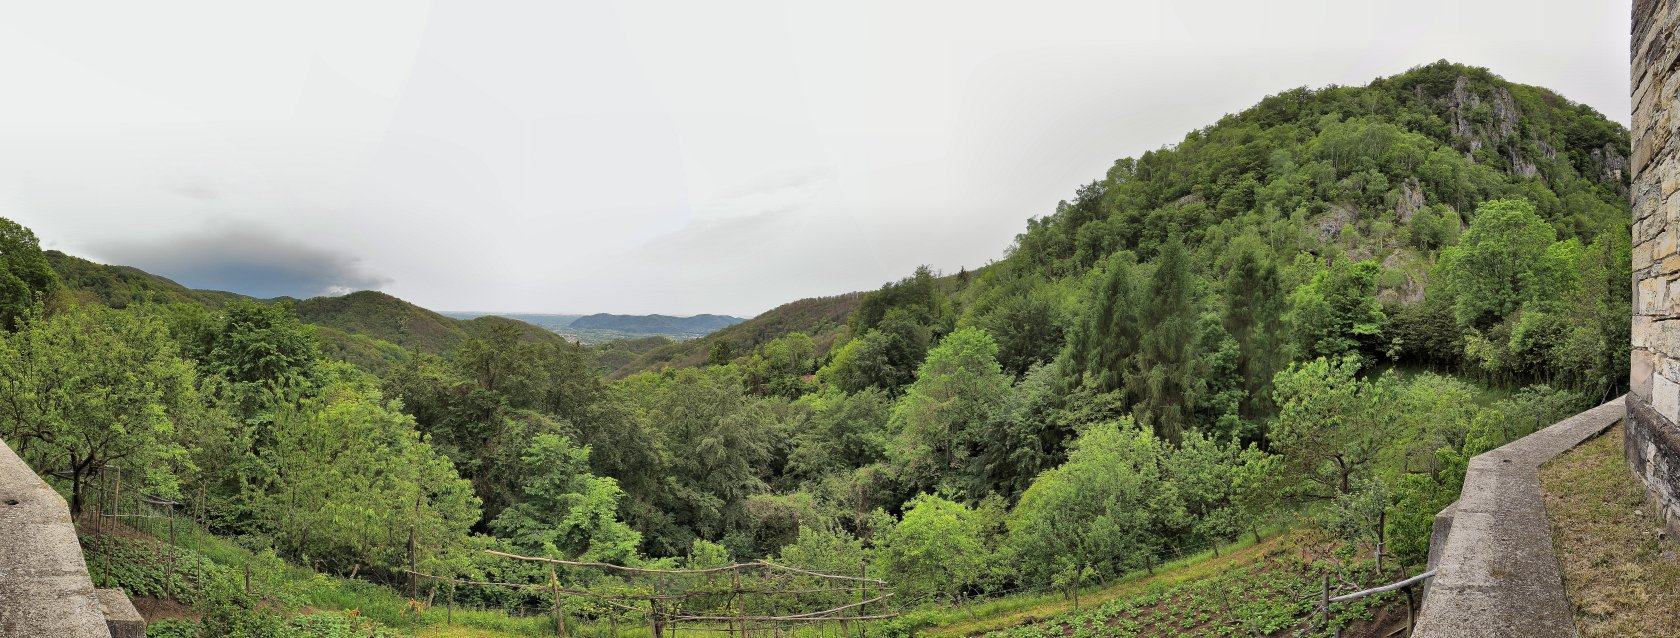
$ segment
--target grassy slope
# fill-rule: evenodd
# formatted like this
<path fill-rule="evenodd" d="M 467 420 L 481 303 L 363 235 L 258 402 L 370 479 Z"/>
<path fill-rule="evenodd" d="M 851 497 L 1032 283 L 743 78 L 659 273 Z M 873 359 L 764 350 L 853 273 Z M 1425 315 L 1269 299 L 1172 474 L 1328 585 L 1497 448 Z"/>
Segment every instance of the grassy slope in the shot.
<path fill-rule="evenodd" d="M 1275 536 L 1260 543 L 1244 542 L 1230 546 L 1217 558 L 1209 550 L 1162 565 L 1153 575 L 1143 571 L 1135 572 L 1112 583 L 1089 589 L 1080 594 L 1080 607 L 1086 609 L 1119 599 L 1135 596 L 1154 588 L 1201 580 L 1238 566 L 1252 564 L 1282 545 L 1284 537 Z M 973 636 L 1043 622 L 1074 611 L 1073 602 L 1057 594 L 1028 594 L 993 599 L 974 605 L 929 615 L 929 626 L 918 635 L 937 637 Z"/>
<path fill-rule="evenodd" d="M 1680 560 L 1673 558 L 1680 548 L 1674 540 L 1658 537 L 1663 525 L 1656 508 L 1647 503 L 1622 454 L 1622 426 L 1618 426 L 1548 463 L 1541 472 L 1553 537 L 1581 636 L 1680 636 Z"/>
<path fill-rule="evenodd" d="M 387 586 L 322 574 L 241 548 L 230 540 L 183 527 L 177 530 L 176 570 L 190 574 L 175 577 L 173 590 L 182 607 L 190 607 L 198 597 L 194 583 L 217 576 L 241 581 L 246 567 L 251 568 L 253 593 L 266 605 L 295 615 L 320 611 L 347 612 L 385 626 L 410 632 L 445 626 L 445 616 L 452 616 L 460 635 L 485 636 L 552 636 L 552 625 L 544 618 L 511 618 L 501 611 L 446 610 L 440 603 L 416 612 L 404 595 Z M 126 529 L 108 545 L 95 538 L 83 537 L 90 572 L 99 586 L 120 586 L 136 596 L 172 598 L 161 591 L 165 563 L 159 563 L 161 544 L 150 536 Z"/>
<path fill-rule="evenodd" d="M 1336 572 L 1336 582 L 1361 582 L 1371 577 L 1370 561 L 1341 561 L 1321 542 L 1310 540 L 1311 534 L 1290 533 L 1238 548 L 1217 558 L 1206 552 L 1165 565 L 1153 575 L 1133 574 L 1116 583 L 1082 594 L 1077 610 L 1069 600 L 1044 595 L 1002 599 L 945 612 L 948 622 L 934 624 L 917 635 L 947 637 L 988 635 L 1003 638 L 1060 638 L 1067 635 L 1133 637 L 1197 636 L 1204 637 L 1295 635 L 1298 630 L 1310 636 L 1327 635 L 1337 630 L 1348 636 L 1383 635 L 1405 611 L 1388 607 L 1399 598 L 1391 593 L 1333 607 L 1330 628 L 1312 626 L 1320 576 L 1326 568 Z"/>

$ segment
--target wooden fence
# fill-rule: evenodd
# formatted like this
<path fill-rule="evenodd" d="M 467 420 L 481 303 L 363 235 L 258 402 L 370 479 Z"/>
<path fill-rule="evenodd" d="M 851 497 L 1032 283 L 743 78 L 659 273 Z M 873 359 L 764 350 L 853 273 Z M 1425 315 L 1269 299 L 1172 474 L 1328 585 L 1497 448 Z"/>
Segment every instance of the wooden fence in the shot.
<path fill-rule="evenodd" d="M 562 560 L 486 550 L 489 555 L 546 569 L 546 583 L 519 583 L 464 580 L 406 570 L 412 577 L 443 584 L 532 590 L 550 595 L 556 636 L 571 636 L 569 615 L 579 614 L 609 626 L 611 635 L 617 636 L 621 624 L 643 624 L 655 638 L 675 637 L 680 630 L 743 636 L 783 636 L 796 628 L 811 627 L 819 634 L 867 637 L 867 624 L 897 616 L 886 604 L 891 597 L 887 582 L 867 576 L 867 564 L 859 564 L 858 575 L 831 574 L 762 560 L 707 568 L 675 569 L 632 567 L 599 562 Z"/>

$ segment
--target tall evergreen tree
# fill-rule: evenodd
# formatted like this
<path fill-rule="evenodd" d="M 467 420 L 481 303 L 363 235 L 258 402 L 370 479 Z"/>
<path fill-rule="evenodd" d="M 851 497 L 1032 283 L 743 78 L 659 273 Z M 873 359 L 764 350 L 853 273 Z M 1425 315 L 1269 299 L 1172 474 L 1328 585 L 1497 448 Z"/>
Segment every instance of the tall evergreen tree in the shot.
<path fill-rule="evenodd" d="M 1136 351 L 1140 335 L 1134 310 L 1132 265 L 1130 253 L 1121 253 L 1110 258 L 1106 274 L 1096 293 L 1096 300 L 1080 327 L 1075 333 L 1071 344 L 1074 361 L 1070 371 L 1083 375 L 1084 383 L 1099 392 L 1115 391 L 1122 387 L 1127 362 Z"/>
<path fill-rule="evenodd" d="M 1200 388 L 1194 369 L 1195 316 L 1187 252 L 1180 240 L 1172 239 L 1163 247 L 1155 263 L 1155 269 L 1148 287 L 1138 304 L 1138 329 L 1142 332 L 1137 353 L 1125 383 L 1130 397 L 1134 404 L 1133 413 L 1138 422 L 1153 428 L 1158 436 L 1173 442 L 1190 423 Z"/>
<path fill-rule="evenodd" d="M 1237 368 L 1241 374 L 1245 395 L 1241 402 L 1241 417 L 1254 419 L 1271 412 L 1271 380 L 1284 358 L 1280 341 L 1283 298 L 1276 266 L 1264 258 L 1255 247 L 1245 246 L 1238 249 L 1226 279 L 1226 306 L 1224 324 L 1227 332 L 1236 340 L 1239 350 Z"/>

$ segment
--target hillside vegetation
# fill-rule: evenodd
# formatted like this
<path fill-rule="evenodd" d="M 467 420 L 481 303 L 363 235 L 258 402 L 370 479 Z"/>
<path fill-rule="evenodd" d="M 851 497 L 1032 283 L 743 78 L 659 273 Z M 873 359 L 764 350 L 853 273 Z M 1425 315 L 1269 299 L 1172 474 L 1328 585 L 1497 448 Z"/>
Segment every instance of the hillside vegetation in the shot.
<path fill-rule="evenodd" d="M 440 355 L 455 349 L 472 337 L 483 337 L 502 327 L 518 331 L 526 341 L 552 341 L 560 339 L 548 330 L 507 317 L 479 315 L 466 319 L 451 318 L 378 291 L 361 291 L 339 296 L 324 296 L 301 300 L 283 299 L 265 301 L 291 303 L 302 320 L 313 325 L 324 352 L 330 357 L 382 372 L 418 353 Z M 169 279 L 127 266 L 101 264 L 55 251 L 42 251 L 61 288 L 61 298 L 70 303 L 96 303 L 116 309 L 141 304 L 187 304 L 216 310 L 231 302 L 253 299 L 236 293 L 189 288 Z"/>
<path fill-rule="evenodd" d="M 1260 561 L 1213 580 L 1118 601 L 1017 630 L 1024 634 L 1101 631 L 1249 633 L 1234 621 L 1250 603 L 1265 606 L 1267 628 L 1289 628 L 1299 610 L 1284 597 L 1232 600 L 1268 578 L 1296 586 L 1332 573 L 1356 585 L 1389 580 L 1423 562 L 1433 513 L 1457 497 L 1468 458 L 1623 391 L 1629 340 L 1627 132 L 1588 108 L 1479 69 L 1439 62 L 1361 86 L 1287 90 L 1156 151 L 1122 160 L 1048 215 L 1031 219 L 1003 258 L 977 271 L 942 275 L 924 267 L 871 293 L 798 301 L 692 342 L 624 345 L 615 358 L 651 347 L 604 378 L 591 351 L 504 322 L 478 330 L 374 293 L 278 305 L 238 299 L 216 306 L 165 298 L 115 309 L 88 302 L 50 276 L 33 235 L 13 223 L 0 237 L 0 282 L 23 294 L 0 295 L 0 385 L 36 400 L 0 404 L 0 434 L 82 508 L 92 472 L 113 462 L 151 468 L 132 488 L 189 501 L 211 531 L 325 572 L 399 586 L 408 563 L 429 574 L 536 584 L 546 577 L 485 556 L 483 549 L 629 565 L 698 567 L 756 558 L 889 580 L 900 616 L 878 630 L 906 634 L 935 625 L 941 610 L 981 608 L 1006 596 L 1076 596 L 1188 554 L 1283 525 L 1316 538 L 1311 558 Z M 358 335 L 431 351 L 370 370 L 323 356 L 322 334 Z M 461 594 L 513 610 L 549 594 L 473 586 Z M 641 622 L 621 609 L 570 599 L 568 611 L 588 623 Z M 243 615 L 278 613 L 249 600 L 234 605 Z M 1375 545 L 1387 549 L 1381 569 L 1363 564 Z"/>
<path fill-rule="evenodd" d="M 703 365 L 714 359 L 727 361 L 737 352 L 747 352 L 778 337 L 797 332 L 812 335 L 815 355 L 824 355 L 839 337 L 848 317 L 861 298 L 861 293 L 828 297 L 810 298 L 784 304 L 745 321 L 725 327 L 702 338 L 674 343 L 648 352 L 628 363 L 611 368 L 615 379 L 637 372 L 672 367 L 690 367 Z"/>
<path fill-rule="evenodd" d="M 56 251 L 44 251 L 46 260 L 64 288 L 81 302 L 94 302 L 117 308 L 121 308 L 140 303 L 188 303 L 209 306 L 219 306 L 233 300 L 245 297 L 236 293 L 191 289 L 169 279 L 126 266 L 100 264 Z"/>

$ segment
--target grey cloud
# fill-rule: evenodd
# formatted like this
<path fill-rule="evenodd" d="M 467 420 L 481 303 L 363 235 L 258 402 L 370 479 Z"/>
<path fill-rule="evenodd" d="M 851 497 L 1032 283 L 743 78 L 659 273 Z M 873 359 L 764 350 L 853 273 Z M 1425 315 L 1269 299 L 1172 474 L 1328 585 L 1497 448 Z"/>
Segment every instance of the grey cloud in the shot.
<path fill-rule="evenodd" d="M 306 297 L 378 288 L 390 282 L 388 278 L 367 272 L 358 258 L 312 244 L 251 228 L 211 228 L 194 233 L 150 239 L 115 241 L 93 247 L 92 251 L 105 261 L 132 266 L 173 279 L 189 287 L 231 291 L 262 298 L 283 296 Z"/>

